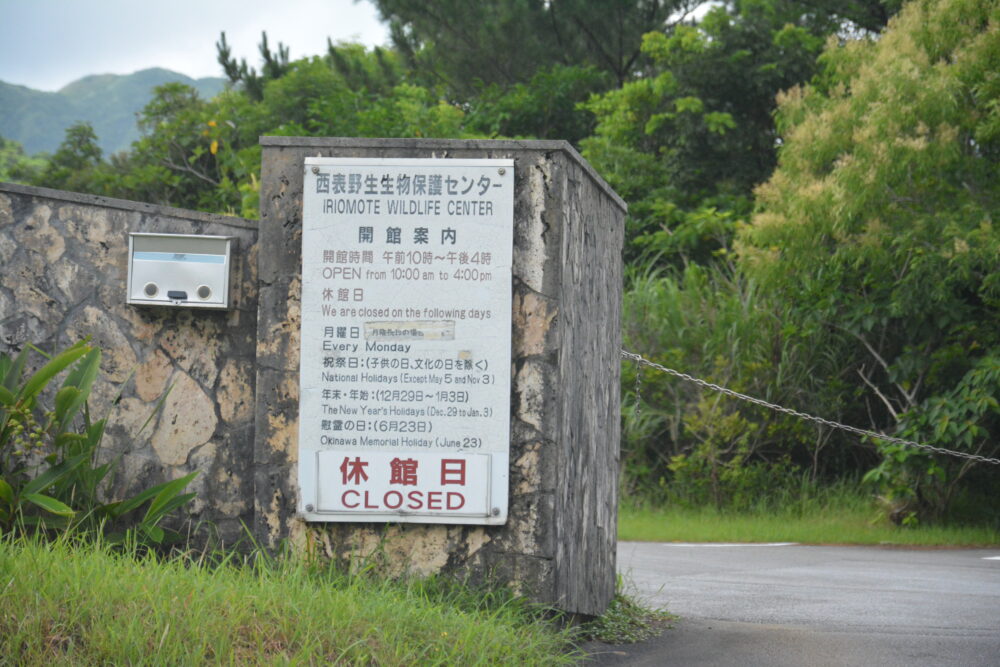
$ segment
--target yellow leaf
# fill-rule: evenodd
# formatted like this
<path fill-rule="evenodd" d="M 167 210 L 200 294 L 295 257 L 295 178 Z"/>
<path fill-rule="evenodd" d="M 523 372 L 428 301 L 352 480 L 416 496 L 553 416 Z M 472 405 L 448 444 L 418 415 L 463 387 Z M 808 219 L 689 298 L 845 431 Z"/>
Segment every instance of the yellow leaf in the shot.
<path fill-rule="evenodd" d="M 210 147 L 210 151 L 213 155 L 217 154 L 218 150 L 219 144 L 218 140 L 213 140 L 211 143 Z"/>

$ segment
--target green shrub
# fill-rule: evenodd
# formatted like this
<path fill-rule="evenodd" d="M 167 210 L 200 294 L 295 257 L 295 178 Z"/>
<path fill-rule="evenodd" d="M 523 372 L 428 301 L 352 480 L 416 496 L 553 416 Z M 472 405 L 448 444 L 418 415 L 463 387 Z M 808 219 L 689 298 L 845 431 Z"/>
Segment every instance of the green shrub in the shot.
<path fill-rule="evenodd" d="M 769 496 L 798 484 L 803 471 L 816 478 L 826 470 L 816 451 L 827 445 L 828 437 L 809 423 L 722 395 L 660 371 L 623 364 L 623 486 L 626 494 L 691 506 L 710 504 L 737 509 L 759 504 Z M 785 326 L 780 309 L 764 302 L 754 284 L 723 268 L 691 265 L 678 277 L 655 271 L 632 273 L 624 301 L 624 346 L 654 362 L 742 392 L 802 410 L 800 388 L 808 383 L 808 370 L 802 366 L 802 352 Z"/>
<path fill-rule="evenodd" d="M 917 0 L 906 5 L 878 40 L 831 41 L 821 58 L 824 73 L 810 84 L 781 94 L 777 120 L 783 139 L 778 170 L 757 191 L 757 214 L 737 238 L 738 266 L 759 284 L 767 298 L 785 305 L 788 323 L 800 331 L 818 382 L 842 388 L 814 401 L 820 414 L 842 409 L 846 423 L 969 454 L 996 457 L 1000 452 L 1000 411 L 997 407 L 1000 297 L 1000 229 L 996 226 L 1000 200 L 1000 88 L 996 74 L 1000 66 L 1000 5 L 994 0 Z M 869 475 L 899 520 L 948 516 L 960 495 L 980 497 L 980 517 L 1000 516 L 995 472 L 962 458 L 929 455 L 915 449 L 876 443 L 881 460 Z"/>
<path fill-rule="evenodd" d="M 106 419 L 92 420 L 87 402 L 93 384 L 98 375 L 101 351 L 80 341 L 54 356 L 31 375 L 25 373 L 30 345 L 14 358 L 0 352 L 0 534 L 11 532 L 47 532 L 70 529 L 86 532 L 102 532 L 115 539 L 123 537 L 121 531 L 132 532 L 136 542 L 159 545 L 175 534 L 158 525 L 165 516 L 191 500 L 195 494 L 181 494 L 196 473 L 149 488 L 125 500 L 110 503 L 105 499 L 109 475 L 117 461 L 98 463 Z M 65 371 L 65 376 L 46 410 L 40 402 L 47 389 Z M 148 502 L 145 513 L 136 512 Z"/>

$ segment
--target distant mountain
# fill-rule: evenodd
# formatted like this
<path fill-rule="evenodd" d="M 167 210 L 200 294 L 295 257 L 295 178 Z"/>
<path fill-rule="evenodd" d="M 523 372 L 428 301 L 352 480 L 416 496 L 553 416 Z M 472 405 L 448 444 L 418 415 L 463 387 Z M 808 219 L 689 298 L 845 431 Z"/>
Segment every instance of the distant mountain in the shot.
<path fill-rule="evenodd" d="M 180 82 L 194 87 L 204 99 L 210 98 L 222 91 L 226 80 L 222 78 L 195 79 L 161 68 L 150 68 L 127 75 L 91 75 L 70 83 L 57 92 L 45 92 L 0 81 L 0 136 L 18 141 L 29 155 L 41 151 L 54 152 L 63 139 L 65 129 L 77 121 L 89 121 L 93 126 L 105 155 L 125 149 L 139 136 L 135 115 L 151 100 L 153 87 L 170 82 Z"/>

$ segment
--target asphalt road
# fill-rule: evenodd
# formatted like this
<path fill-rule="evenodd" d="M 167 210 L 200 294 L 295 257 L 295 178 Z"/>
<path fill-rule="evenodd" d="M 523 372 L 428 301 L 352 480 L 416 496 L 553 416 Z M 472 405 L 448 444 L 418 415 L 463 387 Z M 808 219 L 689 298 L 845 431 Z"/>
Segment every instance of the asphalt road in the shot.
<path fill-rule="evenodd" d="M 619 570 L 640 598 L 680 616 L 674 627 L 655 640 L 627 646 L 589 645 L 593 665 L 778 666 L 868 665 L 913 667 L 923 665 L 1000 666 L 1000 550 L 939 550 L 866 547 L 826 547 L 787 545 L 717 545 L 622 542 L 618 551 Z"/>

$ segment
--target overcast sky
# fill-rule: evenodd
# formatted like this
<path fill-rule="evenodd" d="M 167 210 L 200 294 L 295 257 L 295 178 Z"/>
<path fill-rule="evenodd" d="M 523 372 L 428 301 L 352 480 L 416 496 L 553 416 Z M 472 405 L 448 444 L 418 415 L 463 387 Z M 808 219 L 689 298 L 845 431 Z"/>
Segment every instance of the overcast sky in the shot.
<path fill-rule="evenodd" d="M 86 75 L 107 73 L 126 74 L 152 67 L 163 67 L 195 78 L 224 75 L 216 61 L 215 44 L 223 30 L 234 53 L 259 69 L 258 45 L 262 30 L 266 30 L 273 50 L 279 41 L 290 47 L 291 59 L 326 53 L 326 37 L 339 41 L 357 41 L 369 46 L 387 44 L 388 32 L 378 20 L 375 7 L 366 0 L 137 0 L 0 0 L 0 80 L 51 92 Z"/>

